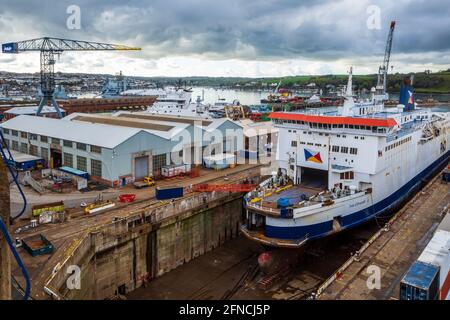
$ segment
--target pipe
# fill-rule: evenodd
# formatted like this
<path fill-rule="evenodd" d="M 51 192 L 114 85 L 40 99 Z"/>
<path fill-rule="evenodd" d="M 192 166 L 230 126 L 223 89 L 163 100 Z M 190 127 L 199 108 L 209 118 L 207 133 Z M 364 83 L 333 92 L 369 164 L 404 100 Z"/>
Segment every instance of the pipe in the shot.
<path fill-rule="evenodd" d="M 8 163 L 7 157 L 3 147 L 1 145 L 5 145 L 9 155 L 9 159 L 12 161 L 14 160 L 12 156 L 8 146 L 5 142 L 5 140 L 2 132 L 0 129 L 0 148 L 1 154 L 6 165 L 15 183 L 16 184 L 21 195 L 23 200 L 23 205 L 22 209 L 19 214 L 11 218 L 10 217 L 11 222 L 23 215 L 25 211 L 27 206 L 27 202 L 26 197 L 22 189 L 18 180 L 18 174 L 19 173 L 15 174 L 12 168 L 10 163 Z"/>

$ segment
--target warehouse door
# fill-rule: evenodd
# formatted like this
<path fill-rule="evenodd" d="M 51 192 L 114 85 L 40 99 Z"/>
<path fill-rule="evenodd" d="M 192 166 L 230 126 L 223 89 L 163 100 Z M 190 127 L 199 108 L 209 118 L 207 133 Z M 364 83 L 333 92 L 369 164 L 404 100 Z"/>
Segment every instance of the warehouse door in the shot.
<path fill-rule="evenodd" d="M 52 168 L 58 168 L 62 166 L 62 154 L 61 150 L 59 150 L 51 148 L 51 158 Z"/>
<path fill-rule="evenodd" d="M 135 160 L 135 179 L 137 180 L 142 179 L 147 176 L 148 176 L 148 167 L 149 161 L 148 156 L 143 156 L 141 157 L 136 157 Z"/>

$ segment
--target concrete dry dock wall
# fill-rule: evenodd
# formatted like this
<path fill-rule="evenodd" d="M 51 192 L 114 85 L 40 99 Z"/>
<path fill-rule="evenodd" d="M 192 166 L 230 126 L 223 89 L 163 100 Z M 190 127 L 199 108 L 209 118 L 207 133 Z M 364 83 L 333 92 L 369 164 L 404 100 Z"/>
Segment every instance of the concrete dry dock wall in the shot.
<path fill-rule="evenodd" d="M 242 198 L 241 194 L 217 193 L 196 194 L 173 202 L 160 203 L 157 207 L 139 210 L 125 218 L 119 218 L 105 226 L 92 230 L 69 246 L 66 252 L 66 259 L 56 267 L 46 283 L 45 290 L 52 297 L 58 299 L 107 299 L 118 293 L 124 294 L 141 286 L 146 282 L 171 270 L 217 247 L 238 235 L 238 229 L 242 215 Z M 66 282 L 69 276 L 66 269 L 71 265 L 78 265 L 81 270 L 81 289 L 68 289 Z"/>

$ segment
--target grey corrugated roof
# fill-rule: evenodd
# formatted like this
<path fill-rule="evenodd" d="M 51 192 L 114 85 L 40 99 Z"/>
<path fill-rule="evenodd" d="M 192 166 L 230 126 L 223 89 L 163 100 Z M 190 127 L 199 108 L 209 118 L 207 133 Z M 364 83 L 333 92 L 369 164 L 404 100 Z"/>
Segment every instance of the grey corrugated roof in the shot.
<path fill-rule="evenodd" d="M 0 126 L 8 129 L 22 131 L 72 141 L 98 146 L 111 149 L 115 147 L 136 134 L 141 131 L 141 129 L 121 127 L 99 124 L 95 124 L 79 122 L 65 121 L 49 118 L 25 115 L 20 115 L 1 124 Z"/>
<path fill-rule="evenodd" d="M 29 115 L 32 114 L 36 114 L 37 110 L 38 110 L 38 106 L 23 106 L 19 107 L 14 107 L 4 112 L 7 113 L 19 115 L 25 114 Z M 41 112 L 44 113 L 56 113 L 56 111 L 54 107 L 44 106 Z M 65 112 L 65 110 L 61 108 L 60 107 L 60 111 Z"/>

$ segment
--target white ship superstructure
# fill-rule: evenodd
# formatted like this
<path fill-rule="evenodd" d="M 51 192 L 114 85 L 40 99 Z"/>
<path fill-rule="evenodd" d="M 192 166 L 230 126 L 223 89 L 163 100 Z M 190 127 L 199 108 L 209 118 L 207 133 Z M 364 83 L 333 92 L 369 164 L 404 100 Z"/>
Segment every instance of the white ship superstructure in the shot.
<path fill-rule="evenodd" d="M 285 247 L 299 247 L 310 240 L 326 236 L 355 226 L 398 206 L 421 185 L 424 179 L 430 176 L 450 159 L 450 114 L 417 109 L 413 101 L 412 88 L 405 86 L 402 90 L 406 95 L 404 103 L 393 109 L 384 109 L 382 102 L 374 98 L 371 102 L 355 103 L 351 93 L 351 73 L 344 106 L 333 111 L 316 110 L 312 112 L 298 113 L 276 112 L 269 115 L 275 126 L 279 129 L 277 154 L 278 172 L 245 197 L 247 223 L 240 228 L 246 236 L 267 245 Z"/>

